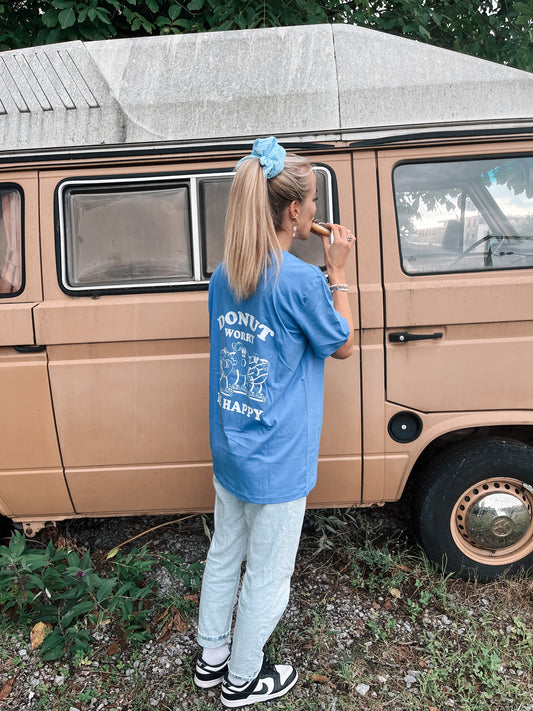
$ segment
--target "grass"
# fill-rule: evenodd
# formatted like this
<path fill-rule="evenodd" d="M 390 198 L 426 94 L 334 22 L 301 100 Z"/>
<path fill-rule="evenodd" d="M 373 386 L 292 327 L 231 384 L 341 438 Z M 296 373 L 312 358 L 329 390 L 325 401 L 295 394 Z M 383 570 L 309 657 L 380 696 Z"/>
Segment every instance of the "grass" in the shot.
<path fill-rule="evenodd" d="M 433 566 L 411 541 L 373 528 L 363 512 L 346 512 L 350 527 L 343 524 L 331 527 L 331 521 L 315 521 L 315 530 L 322 531 L 321 551 L 333 551 L 328 564 L 334 566 L 334 559 L 344 558 L 349 578 L 359 597 L 366 600 L 366 613 L 357 635 L 358 646 L 344 655 L 335 671 L 345 695 L 339 695 L 340 708 L 440 710 L 446 707 L 480 711 L 533 709 L 533 616 L 530 608 L 533 597 L 533 580 L 503 580 L 487 585 L 469 583 L 444 575 Z M 358 699 L 358 686 L 362 692 L 369 688 L 364 698 Z M 322 537 L 328 525 L 327 546 Z"/>
<path fill-rule="evenodd" d="M 395 517 L 401 517 L 401 510 L 396 504 L 383 511 L 308 511 L 289 607 L 267 646 L 273 661 L 292 661 L 300 671 L 300 681 L 291 694 L 267 706 L 285 711 L 445 711 L 450 708 L 465 711 L 533 711 L 533 579 L 503 580 L 485 585 L 451 578 L 433 567 L 409 536 L 400 532 Z M 93 645 L 74 657 L 46 661 L 28 644 L 28 617 L 13 621 L 4 615 L 0 622 L 0 692 L 11 677 L 14 685 L 0 702 L 1 711 L 32 709 L 59 711 L 99 709 L 103 711 L 148 711 L 156 706 L 163 711 L 221 710 L 217 691 L 200 692 L 193 686 L 192 671 L 197 651 L 194 639 L 197 604 L 195 596 L 173 587 L 152 591 L 148 601 L 154 616 L 167 610 L 178 611 L 185 626 L 170 626 L 165 641 L 156 639 L 166 622 L 162 621 L 150 641 L 125 639 L 110 650 L 110 640 L 116 640 L 116 631 L 103 629 Z M 208 543 L 203 532 L 194 534 L 204 556 Z M 160 660 L 167 655 L 168 668 Z M 159 558 L 153 551 L 151 562 Z"/>

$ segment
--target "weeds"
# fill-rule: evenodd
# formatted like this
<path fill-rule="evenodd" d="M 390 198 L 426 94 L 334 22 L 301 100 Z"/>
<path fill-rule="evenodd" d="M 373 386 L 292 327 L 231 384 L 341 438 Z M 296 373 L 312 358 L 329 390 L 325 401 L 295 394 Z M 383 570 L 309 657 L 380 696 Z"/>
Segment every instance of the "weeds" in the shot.
<path fill-rule="evenodd" d="M 39 646 L 43 661 L 57 660 L 69 654 L 80 663 L 94 642 L 94 632 L 114 622 L 128 641 L 139 642 L 148 640 L 151 635 L 148 619 L 152 612 L 146 601 L 155 594 L 158 584 L 150 575 L 156 563 L 163 566 L 188 589 L 198 585 L 202 566 L 197 563 L 188 566 L 180 558 L 168 554 L 155 556 L 148 553 L 147 546 L 125 553 L 119 550 L 107 564 L 107 569 L 101 575 L 94 571 L 89 551 L 80 556 L 79 551 L 56 547 L 50 542 L 43 552 L 29 548 L 25 536 L 16 531 L 12 535 L 8 547 L 0 546 L 0 609 L 15 624 L 22 625 L 33 624 L 36 638 L 33 646 Z"/>
<path fill-rule="evenodd" d="M 267 652 L 275 663 L 295 663 L 301 677 L 293 693 L 270 704 L 277 711 L 507 711 L 533 711 L 533 580 L 503 580 L 485 585 L 454 579 L 439 572 L 393 521 L 369 511 L 308 512 L 289 608 L 267 644 Z M 163 711 L 215 711 L 221 708 L 217 693 L 200 693 L 194 686 L 192 675 L 196 653 L 193 622 L 179 633 L 168 623 L 176 613 L 194 620 L 198 603 L 172 585 L 157 588 L 154 571 L 166 567 L 171 577 L 182 581 L 181 591 L 197 586 L 201 567 L 141 547 L 98 564 L 66 545 L 35 552 L 25 545 L 23 552 L 0 548 L 0 566 L 0 600 L 5 612 L 0 627 L 0 695 L 8 673 L 16 682 L 5 709 L 67 711 L 73 706 L 81 711 L 101 706 L 104 711 L 147 711 L 155 705 Z M 92 602 L 92 609 L 71 619 L 71 627 L 97 639 L 79 651 L 66 640 L 64 657 L 43 664 L 43 685 L 28 691 L 34 695 L 28 706 L 16 706 L 17 691 L 37 667 L 41 647 L 24 657 L 24 645 L 11 639 L 36 621 L 35 605 L 46 612 L 55 605 L 57 621 L 68 612 L 67 603 Z M 127 630 L 131 644 L 117 647 L 114 653 L 98 642 L 98 623 L 103 630 Z M 98 600 L 106 580 L 115 580 L 109 591 Z M 65 678 L 63 687 L 54 686 L 54 674 Z M 167 609 L 171 611 L 156 630 L 156 621 Z M 159 663 L 162 655 L 169 655 L 170 669 Z M 78 590 L 72 599 L 65 596 L 68 591 Z M 60 574 L 62 584 L 54 576 L 54 570 Z M 163 643 L 163 627 L 169 632 Z M 54 620 L 51 630 L 60 629 Z"/>
<path fill-rule="evenodd" d="M 358 597 L 367 600 L 363 630 L 358 633 L 353 652 L 341 655 L 336 670 L 337 681 L 354 700 L 345 707 L 356 709 L 403 709 L 411 711 L 426 711 L 430 709 L 459 708 L 463 711 L 533 710 L 533 637 L 531 615 L 518 614 L 516 592 L 520 590 L 522 610 L 530 610 L 532 583 L 502 580 L 487 586 L 457 580 L 435 568 L 420 549 L 403 534 L 372 527 L 363 512 L 351 511 L 344 518 L 344 512 L 336 511 L 329 516 L 324 512 L 311 512 L 309 527 L 316 537 L 316 547 L 311 555 L 327 557 L 327 567 L 340 569 Z M 364 698 L 358 697 L 357 687 L 363 683 Z"/>

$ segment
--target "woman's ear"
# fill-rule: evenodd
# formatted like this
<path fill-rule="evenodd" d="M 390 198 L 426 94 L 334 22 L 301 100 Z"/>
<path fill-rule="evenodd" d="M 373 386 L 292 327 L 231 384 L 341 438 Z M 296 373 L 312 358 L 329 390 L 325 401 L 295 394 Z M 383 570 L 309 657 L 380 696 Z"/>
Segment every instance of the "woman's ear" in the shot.
<path fill-rule="evenodd" d="M 289 217 L 293 220 L 298 218 L 300 210 L 300 204 L 298 201 L 294 200 L 289 205 L 288 211 L 289 215 Z"/>

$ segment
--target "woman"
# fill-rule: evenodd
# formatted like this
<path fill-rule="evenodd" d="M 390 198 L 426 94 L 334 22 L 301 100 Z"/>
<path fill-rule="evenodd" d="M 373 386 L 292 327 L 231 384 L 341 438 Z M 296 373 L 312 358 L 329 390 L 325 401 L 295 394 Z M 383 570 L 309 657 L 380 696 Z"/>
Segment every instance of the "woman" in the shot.
<path fill-rule="evenodd" d="M 335 241 L 322 237 L 329 285 L 319 268 L 306 264 L 289 253 L 292 240 L 308 240 L 316 208 L 316 179 L 308 159 L 286 153 L 274 137 L 256 140 L 251 154 L 239 162 L 230 195 L 226 223 L 224 260 L 212 276 L 209 289 L 210 339 L 210 433 L 216 495 L 214 535 L 204 571 L 197 638 L 204 651 L 196 666 L 195 683 L 203 689 L 222 683 L 222 705 L 233 708 L 282 696 L 297 682 L 297 672 L 289 665 L 270 665 L 262 651 L 286 607 L 308 492 L 315 486 L 322 415 L 324 359 L 329 356 L 344 359 L 353 352 L 353 323 L 349 305 L 344 266 L 355 239 L 347 228 L 329 224 Z M 230 650 L 232 618 L 244 559 L 246 563 Z"/>

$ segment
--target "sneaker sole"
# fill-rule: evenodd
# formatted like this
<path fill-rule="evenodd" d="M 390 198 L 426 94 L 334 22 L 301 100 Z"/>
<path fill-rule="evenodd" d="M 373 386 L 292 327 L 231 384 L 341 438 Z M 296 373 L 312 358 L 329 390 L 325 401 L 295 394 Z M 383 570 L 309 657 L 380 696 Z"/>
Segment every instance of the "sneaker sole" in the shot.
<path fill-rule="evenodd" d="M 298 679 L 298 674 L 295 669 L 295 675 L 293 680 L 289 684 L 279 691 L 275 692 L 263 697 L 252 698 L 253 696 L 246 699 L 233 700 L 227 699 L 222 695 L 221 698 L 222 705 L 227 708 L 237 708 L 243 706 L 247 706 L 258 703 L 272 700 L 283 696 L 294 687 Z"/>
<path fill-rule="evenodd" d="M 206 680 L 199 679 L 196 675 L 194 678 L 194 682 L 196 686 L 203 689 L 207 689 L 212 688 L 222 683 L 224 677 L 222 676 L 216 679 Z"/>

